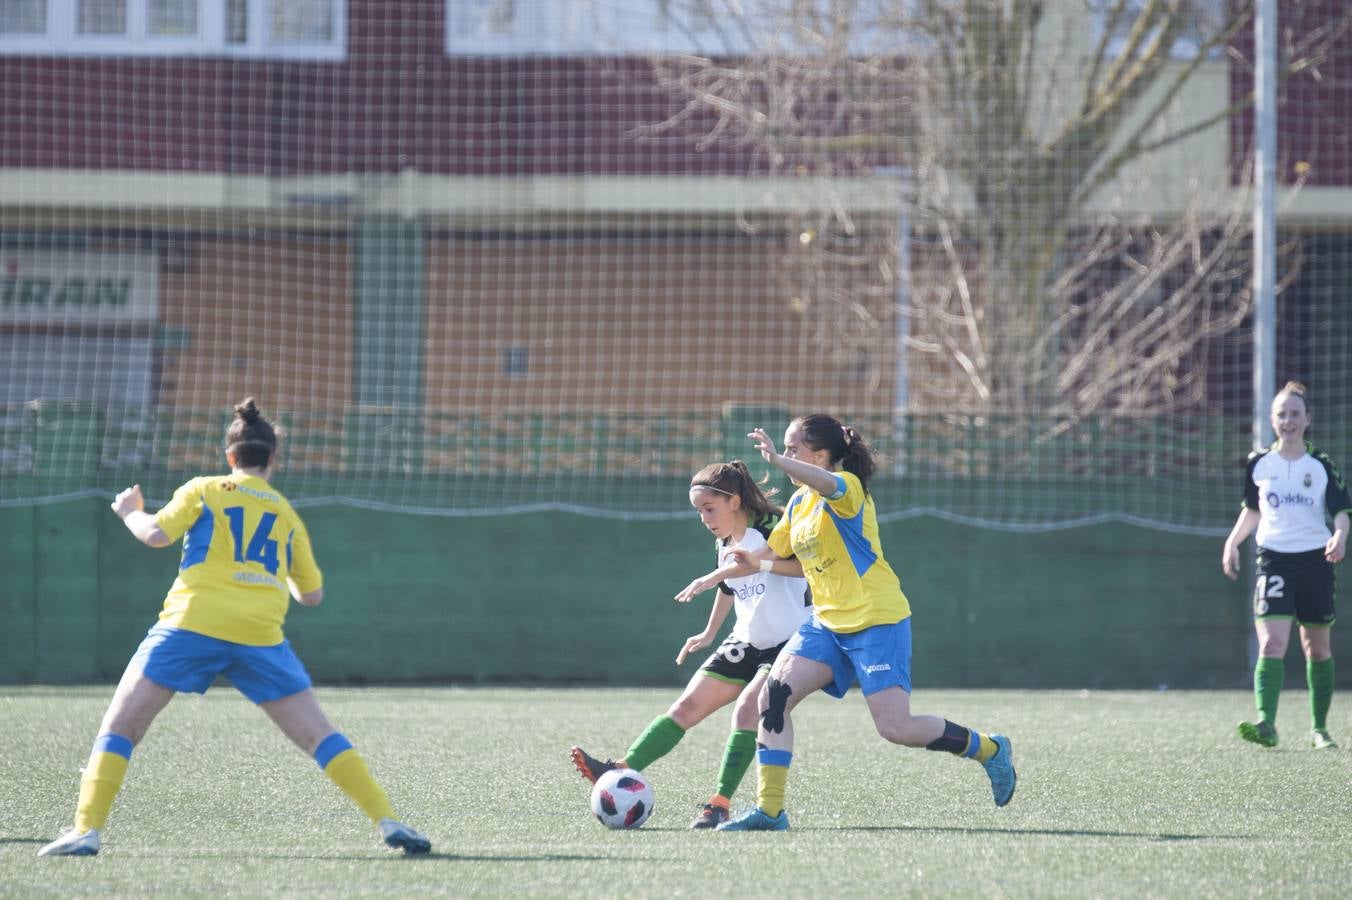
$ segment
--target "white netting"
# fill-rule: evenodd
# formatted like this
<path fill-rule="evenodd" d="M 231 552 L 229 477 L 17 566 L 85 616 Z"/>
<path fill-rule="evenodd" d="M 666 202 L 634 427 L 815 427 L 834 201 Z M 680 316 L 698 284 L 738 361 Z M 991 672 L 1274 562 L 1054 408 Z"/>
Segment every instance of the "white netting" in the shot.
<path fill-rule="evenodd" d="M 338 501 L 420 512 L 476 515 L 554 506 L 620 516 L 685 515 L 684 481 L 703 463 L 749 452 L 748 426 L 781 431 L 792 414 L 826 410 L 857 426 L 885 456 L 877 488 L 888 516 L 936 514 L 1003 528 L 1044 529 L 1112 518 L 1210 534 L 1227 528 L 1250 436 L 1249 169 L 1252 23 L 1223 3 L 993 0 L 978 3 L 572 0 L 446 2 L 379 0 L 79 0 L 15 0 L 0 7 L 0 505 L 112 491 L 134 479 L 160 500 L 184 476 L 220 467 L 220 439 L 232 404 L 250 393 L 287 428 L 283 485 L 300 502 Z M 1282 3 L 1282 58 L 1300 69 L 1285 81 L 1279 138 L 1282 207 L 1278 382 L 1299 377 L 1313 387 L 1317 440 L 1342 461 L 1352 449 L 1344 384 L 1352 326 L 1345 286 L 1352 281 L 1352 44 L 1342 3 Z"/>

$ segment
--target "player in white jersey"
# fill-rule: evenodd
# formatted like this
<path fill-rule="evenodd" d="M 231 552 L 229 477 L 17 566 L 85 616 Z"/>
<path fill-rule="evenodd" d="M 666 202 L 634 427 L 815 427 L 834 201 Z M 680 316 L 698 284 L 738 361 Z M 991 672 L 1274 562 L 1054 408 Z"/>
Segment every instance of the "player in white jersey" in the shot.
<path fill-rule="evenodd" d="M 1336 748 L 1326 724 L 1334 687 L 1334 666 L 1329 635 L 1335 618 L 1335 564 L 1344 558 L 1352 503 L 1340 473 L 1328 456 L 1303 439 L 1311 419 L 1306 387 L 1291 381 L 1273 399 L 1271 418 L 1278 439 L 1270 448 L 1250 454 L 1246 469 L 1243 506 L 1223 549 L 1222 570 L 1233 580 L 1239 576 L 1239 547 L 1256 529 L 1257 559 L 1253 608 L 1259 647 L 1254 673 L 1255 698 L 1259 714 L 1258 722 L 1240 722 L 1238 729 L 1241 738 L 1270 748 L 1277 745 L 1276 717 L 1292 620 L 1296 620 L 1306 661 L 1312 725 L 1311 742 L 1316 749 Z M 1331 516 L 1335 527 L 1330 532 L 1326 518 Z"/>
<path fill-rule="evenodd" d="M 719 588 L 705 630 L 686 639 L 675 660 L 681 665 L 689 654 L 711 644 L 730 612 L 735 609 L 735 623 L 731 632 L 690 681 L 682 695 L 635 740 L 621 760 L 598 760 L 575 745 L 570 752 L 576 769 L 593 784 L 603 773 L 619 766 L 641 770 L 674 749 L 687 730 L 728 704 L 735 703 L 732 730 L 725 748 L 716 791 L 690 827 L 707 830 L 728 819 L 730 800 L 755 757 L 759 694 L 771 666 L 785 644 L 811 613 L 811 600 L 797 559 L 777 560 L 770 572 L 761 571 L 720 582 L 698 579 L 677 596 L 686 599 L 715 586 Z M 719 568 L 733 561 L 733 550 L 755 551 L 763 547 L 781 511 L 763 492 L 741 460 L 707 466 L 691 478 L 690 499 L 705 527 L 715 535 Z"/>

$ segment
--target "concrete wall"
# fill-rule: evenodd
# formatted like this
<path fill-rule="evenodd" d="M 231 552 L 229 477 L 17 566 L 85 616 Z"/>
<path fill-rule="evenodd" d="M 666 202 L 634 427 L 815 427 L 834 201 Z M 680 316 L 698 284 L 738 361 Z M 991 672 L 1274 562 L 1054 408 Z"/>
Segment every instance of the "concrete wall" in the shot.
<path fill-rule="evenodd" d="M 712 544 L 694 520 L 624 522 L 557 513 L 491 518 L 420 517 L 331 506 L 305 511 L 327 581 L 327 600 L 315 610 L 292 606 L 287 632 L 318 682 L 352 683 L 449 682 L 679 684 L 695 669 L 671 664 L 683 639 L 703 628 L 710 598 L 681 607 L 670 596 L 710 564 Z M 1219 542 L 1111 524 L 1039 535 L 1004 534 L 918 518 L 884 526 L 883 541 L 915 608 L 915 686 L 997 686 L 1017 688 L 1154 687 L 1242 687 L 1248 682 L 1248 592 L 1219 573 Z M 176 550 L 153 551 L 137 545 L 99 499 L 0 510 L 0 683 L 114 681 L 155 616 L 177 565 Z M 1348 659 L 1347 628 L 1335 630 L 1335 653 Z M 1292 649 L 1290 685 L 1300 684 L 1298 651 Z M 1344 666 L 1339 683 L 1352 687 L 1352 666 Z"/>

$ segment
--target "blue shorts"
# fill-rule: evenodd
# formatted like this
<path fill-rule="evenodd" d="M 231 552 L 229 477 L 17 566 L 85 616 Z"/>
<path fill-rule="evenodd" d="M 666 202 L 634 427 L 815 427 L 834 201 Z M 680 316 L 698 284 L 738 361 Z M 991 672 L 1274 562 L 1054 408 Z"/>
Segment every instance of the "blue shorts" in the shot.
<path fill-rule="evenodd" d="M 252 646 L 226 641 L 183 629 L 157 624 L 148 631 L 127 668 L 138 668 L 153 682 L 174 691 L 204 694 L 218 675 L 222 675 L 255 704 L 259 704 L 283 698 L 307 689 L 312 685 L 309 675 L 287 640 L 272 646 Z"/>
<path fill-rule="evenodd" d="M 858 682 L 864 697 L 897 685 L 910 694 L 911 621 L 909 617 L 897 623 L 873 626 L 854 633 L 842 634 L 834 632 L 822 625 L 815 615 L 803 623 L 782 652 L 821 662 L 832 670 L 834 680 L 823 688 L 825 693 L 838 698 L 843 697 L 854 683 Z"/>

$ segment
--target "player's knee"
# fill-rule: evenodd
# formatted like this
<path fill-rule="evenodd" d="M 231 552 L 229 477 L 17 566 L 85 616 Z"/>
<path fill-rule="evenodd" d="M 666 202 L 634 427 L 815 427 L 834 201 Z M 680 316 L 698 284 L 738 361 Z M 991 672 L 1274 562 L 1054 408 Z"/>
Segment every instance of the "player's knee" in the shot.
<path fill-rule="evenodd" d="M 772 676 L 763 688 L 760 706 L 761 714 L 761 722 L 768 733 L 783 733 L 789 698 L 792 692 L 789 685 Z"/>
<path fill-rule="evenodd" d="M 1284 638 L 1272 635 L 1268 635 L 1259 640 L 1258 651 L 1259 656 L 1274 658 L 1281 658 L 1285 656 L 1288 646 L 1288 641 Z"/>
<path fill-rule="evenodd" d="M 919 746 L 924 746 L 926 742 L 915 726 L 916 722 L 913 716 L 904 718 L 892 718 L 884 720 L 875 720 L 875 727 L 878 734 L 884 739 L 895 744 L 914 747 Z"/>
<path fill-rule="evenodd" d="M 733 712 L 733 728 L 740 730 L 756 730 L 760 715 L 759 699 L 761 691 L 752 696 L 743 695 L 736 702 Z"/>
<path fill-rule="evenodd" d="M 689 698 L 683 697 L 673 703 L 666 713 L 668 717 L 683 729 L 688 729 L 696 725 L 706 717 L 707 712 Z"/>

